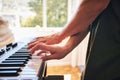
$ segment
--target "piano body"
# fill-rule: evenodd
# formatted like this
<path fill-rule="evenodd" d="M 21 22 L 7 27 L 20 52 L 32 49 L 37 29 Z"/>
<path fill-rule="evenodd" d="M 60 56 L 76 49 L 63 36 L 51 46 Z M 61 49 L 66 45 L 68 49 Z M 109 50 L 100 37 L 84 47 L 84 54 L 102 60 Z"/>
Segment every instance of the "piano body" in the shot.
<path fill-rule="evenodd" d="M 43 80 L 43 79 L 46 75 L 46 65 L 45 61 L 43 61 L 39 58 L 41 57 L 35 56 L 33 56 L 28 53 L 26 44 L 28 44 L 26 43 L 30 41 L 28 40 L 25 41 L 24 39 L 24 42 L 20 41 L 19 42 L 11 43 L 2 48 L 0 48 L 0 80 Z"/>

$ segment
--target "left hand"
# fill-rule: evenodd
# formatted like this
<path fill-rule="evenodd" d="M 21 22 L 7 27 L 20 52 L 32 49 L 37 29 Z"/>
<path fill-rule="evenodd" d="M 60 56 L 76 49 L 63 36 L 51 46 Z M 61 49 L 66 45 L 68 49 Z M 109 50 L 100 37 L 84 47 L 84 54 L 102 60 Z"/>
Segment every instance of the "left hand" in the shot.
<path fill-rule="evenodd" d="M 59 35 L 59 32 L 48 36 L 37 37 L 34 41 L 33 41 L 29 43 L 28 44 L 28 49 L 29 49 L 35 46 L 35 45 L 40 43 L 41 42 L 48 44 L 57 44 L 61 42 L 62 40 Z"/>

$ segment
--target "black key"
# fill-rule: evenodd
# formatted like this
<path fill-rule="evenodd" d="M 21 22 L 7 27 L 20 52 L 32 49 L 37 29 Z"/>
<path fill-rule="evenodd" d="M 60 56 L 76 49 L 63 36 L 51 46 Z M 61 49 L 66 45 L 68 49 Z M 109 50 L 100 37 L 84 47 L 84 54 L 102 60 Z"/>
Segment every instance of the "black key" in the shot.
<path fill-rule="evenodd" d="M 0 50 L 0 55 L 4 54 L 5 52 L 5 50 L 3 49 Z"/>
<path fill-rule="evenodd" d="M 10 43 L 6 45 L 6 51 L 9 51 L 12 47 L 12 43 Z"/>
<path fill-rule="evenodd" d="M 13 43 L 12 45 L 12 49 L 13 48 L 17 47 L 18 44 L 17 43 Z"/>
<path fill-rule="evenodd" d="M 24 55 L 20 54 L 14 54 L 12 55 L 10 56 L 13 57 L 11 56 L 15 57 L 31 57 L 27 54 L 22 54 Z"/>
<path fill-rule="evenodd" d="M 0 71 L 11 71 L 15 70 L 19 72 L 22 71 L 20 67 L 0 67 Z"/>
<path fill-rule="evenodd" d="M 30 54 L 14 54 L 9 57 L 14 57 L 18 58 L 25 57 L 29 59 L 31 59 L 32 58 Z"/>
<path fill-rule="evenodd" d="M 0 71 L 0 76 L 2 77 L 5 76 L 3 77 L 8 76 L 18 76 L 20 74 L 16 71 L 18 70 L 8 71 L 10 70 L 6 71 Z"/>
<path fill-rule="evenodd" d="M 22 47 L 22 49 L 26 49 L 27 47 L 27 45 L 26 45 Z"/>
<path fill-rule="evenodd" d="M 29 53 L 27 49 L 25 50 L 19 49 L 21 50 L 19 50 L 15 53 Z"/>
<path fill-rule="evenodd" d="M 17 61 L 23 61 L 23 62 L 27 60 L 4 60 L 7 61 L 14 61 L 12 62 Z"/>
<path fill-rule="evenodd" d="M 22 48 L 18 50 L 27 50 L 27 48 L 23 48 L 25 47 Z"/>
<path fill-rule="evenodd" d="M 10 43 L 5 46 L 7 47 L 12 47 L 12 43 Z"/>
<path fill-rule="evenodd" d="M 11 55 L 19 55 L 17 56 L 21 55 L 25 55 L 32 56 L 30 54 L 26 53 L 16 53 Z"/>
<path fill-rule="evenodd" d="M 0 63 L 0 67 L 20 67 L 21 66 L 22 67 L 26 65 L 22 62 L 17 62 L 15 63 Z"/>
<path fill-rule="evenodd" d="M 6 47 L 6 51 L 9 51 L 11 48 L 12 47 Z"/>
<path fill-rule="evenodd" d="M 15 53 L 12 55 L 26 55 L 33 56 L 31 54 L 27 53 Z"/>
<path fill-rule="evenodd" d="M 13 56 L 9 56 L 9 58 L 26 58 L 30 59 L 32 58 L 28 55 L 18 55 L 20 56 L 16 55 L 11 55 Z"/>
<path fill-rule="evenodd" d="M 6 61 L 2 61 L 2 63 L 12 63 L 23 62 L 25 64 L 28 62 L 25 60 L 4 60 Z"/>
<path fill-rule="evenodd" d="M 27 51 L 27 47 L 24 47 L 20 48 L 25 50 L 26 49 Z"/>
<path fill-rule="evenodd" d="M 8 58 L 5 60 L 24 60 L 28 61 L 30 59 L 26 58 Z"/>

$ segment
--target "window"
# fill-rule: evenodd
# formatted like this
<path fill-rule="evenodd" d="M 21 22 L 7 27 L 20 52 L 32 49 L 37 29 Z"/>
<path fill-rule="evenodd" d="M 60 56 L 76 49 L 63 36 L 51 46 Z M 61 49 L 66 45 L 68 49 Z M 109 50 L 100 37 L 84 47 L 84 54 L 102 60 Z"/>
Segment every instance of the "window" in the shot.
<path fill-rule="evenodd" d="M 52 0 L 48 0 L 47 3 L 47 7 L 48 5 L 47 10 L 47 26 L 50 27 L 60 27 L 64 26 L 65 23 L 66 25 L 67 19 L 67 5 L 68 1 L 66 0 L 58 0 L 60 1 Z"/>
<path fill-rule="evenodd" d="M 1 15 L 9 20 L 10 25 L 18 27 L 20 26 L 21 27 L 33 27 L 37 26 L 44 27 L 62 27 L 67 23 L 68 17 L 68 1 L 71 1 L 69 0 L 58 0 L 60 1 L 52 0 L 0 0 L 0 15 Z"/>

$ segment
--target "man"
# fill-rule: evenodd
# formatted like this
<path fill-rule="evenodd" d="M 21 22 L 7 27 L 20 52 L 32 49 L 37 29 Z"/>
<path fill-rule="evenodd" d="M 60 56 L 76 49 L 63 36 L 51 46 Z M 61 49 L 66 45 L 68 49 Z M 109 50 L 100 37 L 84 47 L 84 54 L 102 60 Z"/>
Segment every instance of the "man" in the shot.
<path fill-rule="evenodd" d="M 37 50 L 41 49 L 42 51 L 39 53 L 37 54 L 39 55 L 44 52 L 48 52 L 52 54 L 41 58 L 44 60 L 56 59 L 60 59 L 64 57 L 71 51 L 82 41 L 89 31 L 91 32 L 89 42 L 86 60 L 86 67 L 84 73 L 83 71 L 83 76 L 82 80 L 120 80 L 120 67 L 119 69 L 120 63 L 120 39 L 120 8 L 120 0 L 82 0 L 78 9 L 74 17 L 69 24 L 67 24 L 63 31 L 57 33 L 50 36 L 43 37 L 39 37 L 34 41 L 28 44 L 28 49 L 30 49 L 30 53 L 32 54 Z M 67 43 L 63 46 L 52 45 L 55 44 L 60 43 L 62 40 L 66 38 L 66 37 L 70 37 Z"/>

